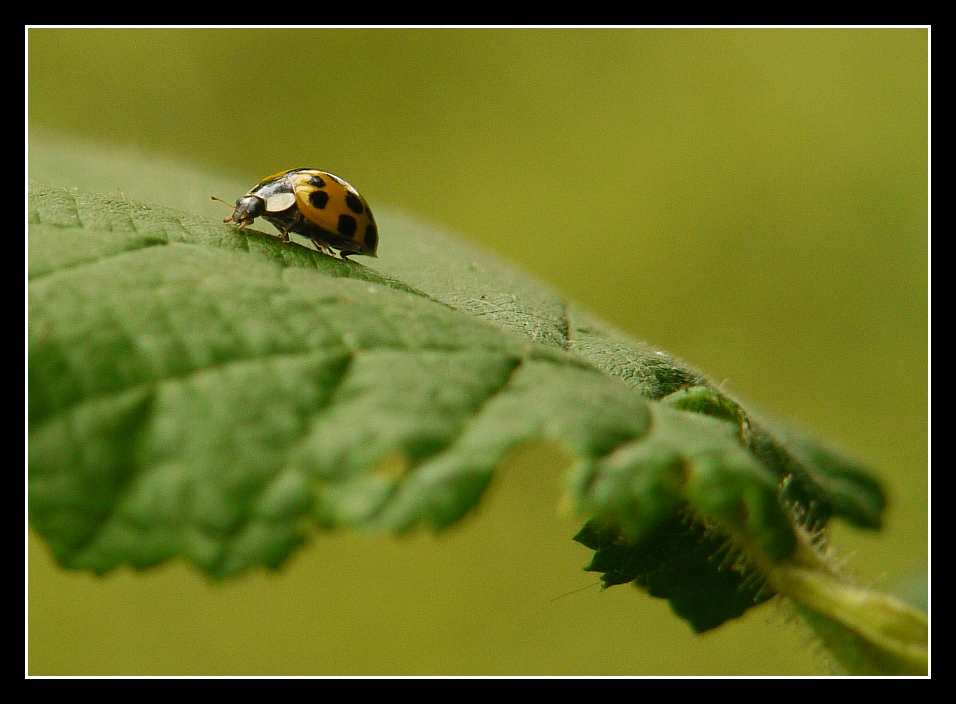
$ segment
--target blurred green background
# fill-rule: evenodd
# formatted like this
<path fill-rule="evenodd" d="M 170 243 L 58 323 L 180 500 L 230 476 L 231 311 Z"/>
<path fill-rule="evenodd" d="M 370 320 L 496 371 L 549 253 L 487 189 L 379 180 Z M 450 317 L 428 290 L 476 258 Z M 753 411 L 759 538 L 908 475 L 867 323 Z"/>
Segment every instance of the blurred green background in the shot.
<path fill-rule="evenodd" d="M 796 30 L 435 30 L 415 29 L 243 30 L 31 29 L 28 33 L 28 106 L 31 127 L 138 153 L 164 155 L 200 171 L 240 177 L 246 188 L 267 174 L 302 165 L 331 170 L 356 185 L 374 207 L 414 213 L 526 269 L 617 327 L 681 356 L 750 402 L 832 441 L 871 465 L 891 491 L 886 530 L 873 537 L 836 525 L 833 543 L 865 584 L 926 565 L 928 525 L 928 39 L 926 29 Z M 562 457 L 538 446 L 517 456 L 478 515 L 447 535 L 396 539 L 319 536 L 282 571 L 214 585 L 177 563 L 138 575 L 124 570 L 103 578 L 57 570 L 41 542 L 30 538 L 29 671 L 39 674 L 799 674 L 827 671 L 806 634 L 779 606 L 762 607 L 712 633 L 696 637 L 665 605 L 626 586 L 553 598 L 595 580 L 580 570 L 590 552 L 568 540 L 578 527 L 554 514 Z M 199 192 L 195 208 L 222 218 L 225 208 Z M 139 184 L 115 183 L 115 189 L 135 199 Z"/>

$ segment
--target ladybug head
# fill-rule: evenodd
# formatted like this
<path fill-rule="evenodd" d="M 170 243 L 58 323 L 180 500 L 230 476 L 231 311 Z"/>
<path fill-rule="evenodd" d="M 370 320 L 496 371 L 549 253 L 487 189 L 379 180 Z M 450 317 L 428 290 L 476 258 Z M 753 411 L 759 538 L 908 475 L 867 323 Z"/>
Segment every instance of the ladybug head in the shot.
<path fill-rule="evenodd" d="M 265 209 L 265 203 L 263 199 L 257 196 L 251 195 L 245 195 L 238 199 L 235 205 L 233 214 L 225 218 L 223 222 L 235 222 L 241 229 L 250 224 L 264 213 Z M 212 199 L 229 205 L 229 203 L 213 196 Z"/>

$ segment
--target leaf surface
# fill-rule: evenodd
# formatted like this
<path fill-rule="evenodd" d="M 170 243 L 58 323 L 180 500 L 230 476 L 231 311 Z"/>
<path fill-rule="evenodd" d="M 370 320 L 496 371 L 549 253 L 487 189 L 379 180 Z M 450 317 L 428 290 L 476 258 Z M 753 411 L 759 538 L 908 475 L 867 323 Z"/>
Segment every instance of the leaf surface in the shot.
<path fill-rule="evenodd" d="M 689 366 L 610 329 L 529 276 L 407 216 L 376 209 L 382 235 L 381 259 L 369 264 L 338 260 L 253 230 L 237 231 L 206 215 L 33 181 L 29 194 L 29 415 L 30 519 L 62 565 L 104 572 L 126 563 L 141 568 L 180 556 L 213 576 L 233 575 L 256 565 L 279 567 L 315 527 L 403 532 L 422 525 L 441 530 L 474 509 L 502 459 L 521 444 L 540 437 L 559 444 L 577 460 L 567 480 L 565 506 L 590 522 L 576 539 L 597 551 L 590 568 L 603 572 L 605 585 L 632 581 L 670 602 L 698 630 L 710 629 L 768 595 L 726 556 L 728 540 L 741 536 L 773 561 L 785 558 L 795 550 L 795 506 L 803 522 L 819 527 L 836 514 L 864 527 L 878 527 L 884 502 L 881 490 L 863 469 L 805 439 L 755 418 Z"/>

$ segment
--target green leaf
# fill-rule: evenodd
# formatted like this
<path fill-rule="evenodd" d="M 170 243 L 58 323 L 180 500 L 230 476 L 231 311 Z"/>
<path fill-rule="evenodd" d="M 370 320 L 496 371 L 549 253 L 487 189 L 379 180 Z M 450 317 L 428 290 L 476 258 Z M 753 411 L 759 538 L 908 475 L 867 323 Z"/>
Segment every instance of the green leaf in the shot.
<path fill-rule="evenodd" d="M 605 528 L 594 522 L 588 522 L 573 539 L 596 551 L 587 571 L 602 572 L 602 581 L 605 587 L 631 582 L 644 589 L 652 596 L 667 599 L 676 614 L 687 621 L 693 630 L 699 633 L 715 628 L 727 620 L 740 616 L 753 606 L 770 598 L 774 593 L 763 578 L 746 562 L 725 535 L 707 528 L 700 522 L 678 515 L 647 533 L 639 540 L 622 540 L 618 530 Z"/>
<path fill-rule="evenodd" d="M 473 510 L 506 454 L 538 437 L 560 444 L 577 460 L 567 480 L 565 507 L 590 522 L 576 539 L 597 551 L 589 568 L 604 572 L 605 585 L 632 581 L 670 603 L 697 631 L 712 628 L 773 593 L 754 570 L 793 555 L 802 525 L 817 531 L 834 515 L 866 527 L 878 527 L 884 502 L 881 490 L 862 468 L 756 418 L 694 370 L 660 351 L 614 332 L 530 277 L 411 218 L 376 207 L 382 238 L 381 259 L 370 264 L 342 261 L 248 228 L 240 233 L 211 216 L 33 181 L 29 194 L 29 521 L 64 566 L 104 572 L 123 564 L 145 567 L 179 556 L 213 576 L 233 575 L 258 564 L 277 568 L 316 527 L 403 532 L 422 525 L 441 530 Z M 33 169 L 57 171 L 41 142 Z"/>

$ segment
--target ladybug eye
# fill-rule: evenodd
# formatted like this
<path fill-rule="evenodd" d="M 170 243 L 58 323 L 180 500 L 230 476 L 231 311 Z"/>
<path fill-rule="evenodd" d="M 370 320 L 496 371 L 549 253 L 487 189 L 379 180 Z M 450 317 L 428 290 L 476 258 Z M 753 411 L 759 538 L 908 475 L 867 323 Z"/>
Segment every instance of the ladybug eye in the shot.
<path fill-rule="evenodd" d="M 261 216 L 265 209 L 265 204 L 263 200 L 256 196 L 244 196 L 237 201 L 236 206 L 236 211 L 247 215 L 247 217 L 254 218 Z"/>

